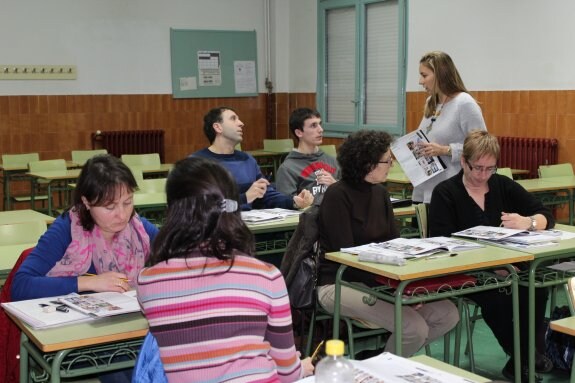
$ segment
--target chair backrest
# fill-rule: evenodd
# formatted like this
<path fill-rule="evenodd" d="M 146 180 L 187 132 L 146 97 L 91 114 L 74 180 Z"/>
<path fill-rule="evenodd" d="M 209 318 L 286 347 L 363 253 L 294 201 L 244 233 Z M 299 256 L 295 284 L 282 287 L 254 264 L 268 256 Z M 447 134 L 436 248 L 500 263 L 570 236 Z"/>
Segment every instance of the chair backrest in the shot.
<path fill-rule="evenodd" d="M 337 153 L 336 146 L 332 144 L 333 145 L 320 145 L 319 148 L 321 150 L 328 155 L 335 158 L 337 157 Z"/>
<path fill-rule="evenodd" d="M 25 154 L 2 154 L 2 160 L 3 166 L 18 167 L 22 166 L 27 168 L 29 163 L 35 161 L 39 161 L 39 153 L 27 153 Z"/>
<path fill-rule="evenodd" d="M 121 160 L 127 165 L 131 167 L 146 166 L 157 166 L 161 165 L 160 155 L 157 153 L 150 153 L 148 154 L 125 154 L 121 156 Z"/>
<path fill-rule="evenodd" d="M 279 153 L 286 153 L 291 151 L 294 147 L 293 140 L 291 139 L 264 139 L 263 146 L 264 151 Z"/>
<path fill-rule="evenodd" d="M 424 203 L 420 203 L 415 205 L 416 215 L 421 239 L 422 238 L 428 238 L 428 222 L 427 218 L 428 214 L 428 205 Z"/>
<path fill-rule="evenodd" d="M 165 192 L 166 178 L 159 178 L 155 179 L 146 179 L 138 180 L 139 192 L 144 193 L 160 193 Z"/>
<path fill-rule="evenodd" d="M 87 160 L 97 155 L 101 155 L 106 154 L 108 153 L 106 149 L 97 149 L 95 150 L 75 150 L 71 151 L 72 162 L 73 162 L 78 165 L 84 165 Z"/>
<path fill-rule="evenodd" d="M 503 175 L 509 177 L 507 178 L 513 179 L 512 171 L 511 168 L 497 168 L 497 174 Z"/>
<path fill-rule="evenodd" d="M 569 163 L 562 163 L 564 164 L 548 165 L 540 165 L 538 169 L 539 177 L 542 178 L 554 177 L 567 176 L 573 176 L 574 174 L 572 165 Z"/>
<path fill-rule="evenodd" d="M 55 159 L 53 160 L 32 161 L 28 164 L 29 170 L 32 172 L 57 171 L 67 171 L 66 161 L 63 159 Z"/>
<path fill-rule="evenodd" d="M 0 245 L 12 245 L 32 243 L 36 243 L 42 235 L 47 229 L 47 225 L 45 221 L 38 220 L 36 221 L 24 222 L 0 225 Z"/>

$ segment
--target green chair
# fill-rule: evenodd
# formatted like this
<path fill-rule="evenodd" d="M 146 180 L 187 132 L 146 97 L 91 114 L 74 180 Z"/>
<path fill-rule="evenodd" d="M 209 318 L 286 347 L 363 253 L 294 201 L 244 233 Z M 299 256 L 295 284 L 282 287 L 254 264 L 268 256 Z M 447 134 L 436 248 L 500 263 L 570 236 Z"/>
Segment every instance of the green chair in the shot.
<path fill-rule="evenodd" d="M 294 148 L 293 139 L 264 139 L 263 143 L 263 147 L 264 151 L 276 153 L 289 153 Z"/>
<path fill-rule="evenodd" d="M 87 160 L 97 155 L 101 155 L 106 154 L 108 153 L 106 149 L 99 149 L 95 150 L 75 150 L 71 151 L 72 162 L 80 166 L 83 166 Z"/>
<path fill-rule="evenodd" d="M 139 193 L 165 193 L 166 178 L 158 178 L 154 179 L 144 179 L 138 180 Z"/>
<path fill-rule="evenodd" d="M 428 205 L 424 203 L 420 203 L 415 205 L 416 216 L 417 220 L 419 233 L 421 238 L 428 238 L 428 226 L 427 222 L 428 210 Z"/>
<path fill-rule="evenodd" d="M 39 221 L 34 221 L 0 225 L 0 246 L 27 244 L 35 244 L 47 229 L 47 225 L 45 221 L 37 220 Z"/>
<path fill-rule="evenodd" d="M 320 145 L 319 148 L 321 150 L 328 155 L 335 158 L 337 157 L 337 153 L 336 146 L 334 145 Z"/>
<path fill-rule="evenodd" d="M 52 202 L 52 191 L 58 191 L 59 208 L 68 203 L 67 202 L 68 198 L 64 203 L 62 197 L 62 191 L 67 192 L 70 190 L 66 180 L 62 181 L 53 181 L 41 179 L 37 179 L 35 183 L 36 187 L 35 194 L 35 199 L 37 198 L 36 195 L 40 195 L 45 192 L 48 200 L 48 208 L 49 214 L 53 211 Z M 32 173 L 47 172 L 67 172 L 67 167 L 65 159 L 54 159 L 52 160 L 33 161 L 28 164 L 29 171 Z"/>
<path fill-rule="evenodd" d="M 513 176 L 511 168 L 497 168 L 497 174 L 503 175 L 509 177 L 507 178 L 513 179 Z"/>
<path fill-rule="evenodd" d="M 540 178 L 558 177 L 565 176 L 573 176 L 574 174 L 572 165 L 569 163 L 562 163 L 564 164 L 548 165 L 540 165 L 538 169 L 538 173 Z"/>
<path fill-rule="evenodd" d="M 11 210 L 11 202 L 26 202 L 31 203 L 31 198 L 29 194 L 23 194 L 11 195 L 11 191 L 10 182 L 26 182 L 28 185 L 30 181 L 30 177 L 25 174 L 28 169 L 28 163 L 35 161 L 39 161 L 39 153 L 26 153 L 24 154 L 6 154 L 2 155 L 2 162 L 4 169 L 4 210 Z M 35 200 L 40 200 L 44 203 L 47 199 L 47 196 L 37 196 Z M 35 208 L 32 205 L 31 208 Z"/>
<path fill-rule="evenodd" d="M 158 153 L 150 153 L 148 154 L 125 154 L 121 156 L 121 160 L 127 165 L 132 168 L 135 167 L 153 167 L 161 165 L 160 157 Z"/>

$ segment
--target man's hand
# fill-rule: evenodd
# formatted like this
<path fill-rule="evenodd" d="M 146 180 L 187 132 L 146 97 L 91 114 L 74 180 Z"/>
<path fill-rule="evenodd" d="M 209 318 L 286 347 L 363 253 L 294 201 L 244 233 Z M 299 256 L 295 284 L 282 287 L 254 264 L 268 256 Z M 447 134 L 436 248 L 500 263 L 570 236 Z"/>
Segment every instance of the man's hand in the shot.
<path fill-rule="evenodd" d="M 248 203 L 252 203 L 255 199 L 262 198 L 266 192 L 269 184 L 268 180 L 264 178 L 259 178 L 261 179 L 256 180 L 246 192 L 246 199 Z"/>
<path fill-rule="evenodd" d="M 313 195 L 306 188 L 299 193 L 299 195 L 293 197 L 294 203 L 294 207 L 301 209 L 305 208 L 309 206 L 313 203 L 314 199 Z"/>
<path fill-rule="evenodd" d="M 331 173 L 322 169 L 318 175 L 317 174 L 316 180 L 317 184 L 329 186 L 337 181 L 334 179 Z"/>

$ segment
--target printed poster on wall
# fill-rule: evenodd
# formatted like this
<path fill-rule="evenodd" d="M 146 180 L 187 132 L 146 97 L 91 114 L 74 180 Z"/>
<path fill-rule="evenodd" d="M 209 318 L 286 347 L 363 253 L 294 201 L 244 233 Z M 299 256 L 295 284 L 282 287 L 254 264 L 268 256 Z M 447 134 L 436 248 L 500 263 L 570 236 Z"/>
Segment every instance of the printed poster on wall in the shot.
<path fill-rule="evenodd" d="M 221 67 L 221 53 L 218 51 L 198 51 L 197 54 L 198 58 L 199 86 L 221 86 L 222 82 Z"/>

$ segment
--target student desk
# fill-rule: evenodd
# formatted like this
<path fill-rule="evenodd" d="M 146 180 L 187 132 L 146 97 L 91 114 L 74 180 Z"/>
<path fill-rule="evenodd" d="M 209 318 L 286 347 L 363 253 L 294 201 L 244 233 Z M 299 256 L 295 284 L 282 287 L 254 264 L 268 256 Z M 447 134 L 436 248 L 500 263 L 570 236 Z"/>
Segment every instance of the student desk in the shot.
<path fill-rule="evenodd" d="M 161 176 L 165 177 L 173 167 L 173 164 L 166 163 L 168 164 L 151 165 L 141 166 L 130 166 L 131 169 L 136 170 L 140 170 L 144 176 L 151 176 L 155 177 L 157 176 Z"/>
<path fill-rule="evenodd" d="M 8 314 L 11 318 L 22 331 L 20 346 L 20 383 L 28 383 L 28 376 L 32 371 L 29 365 L 29 358 L 33 359 L 40 368 L 50 375 L 50 382 L 57 383 L 63 378 L 71 378 L 133 367 L 143 340 L 148 331 L 148 323 L 143 314 L 138 312 L 110 317 L 66 326 L 37 330 L 31 328 L 17 318 Z M 119 360 L 113 356 L 123 356 L 125 360 Z"/>
<path fill-rule="evenodd" d="M 555 331 L 570 335 L 571 336 L 575 336 L 575 317 L 574 316 L 566 318 L 550 322 L 550 328 Z M 575 369 L 572 365 L 570 379 L 570 383 L 575 383 Z"/>
<path fill-rule="evenodd" d="M 404 199 L 408 198 L 409 191 L 413 188 L 411 182 L 407 176 L 403 172 L 399 172 L 393 173 L 390 172 L 387 177 L 386 182 L 390 191 L 390 194 L 393 194 L 393 189 L 400 189 L 401 193 L 401 198 Z"/>
<path fill-rule="evenodd" d="M 519 274 L 519 284 L 528 287 L 529 301 L 529 373 L 529 382 L 535 383 L 535 303 L 535 289 L 548 287 L 566 283 L 569 278 L 573 276 L 573 272 L 563 272 L 550 269 L 543 267 L 547 264 L 560 261 L 562 259 L 575 257 L 575 239 L 561 240 L 558 245 L 552 246 L 530 248 L 525 250 L 534 256 L 533 261 L 529 262 L 529 269 Z M 558 224 L 555 228 L 564 231 L 575 232 L 575 227 L 567 225 Z"/>
<path fill-rule="evenodd" d="M 41 213 L 30 209 L 23 210 L 5 211 L 0 212 L 0 225 L 26 222 L 35 221 L 44 221 L 48 224 L 52 224 L 55 219 L 54 217 L 47 215 Z"/>
<path fill-rule="evenodd" d="M 256 149 L 258 150 L 247 151 L 247 153 L 254 157 L 259 166 L 263 173 L 265 169 L 271 169 L 271 174 L 272 176 L 270 181 L 273 181 L 278 169 L 282 162 L 289 152 L 275 152 L 267 151 L 263 149 Z M 264 174 L 268 178 L 270 174 Z"/>
<path fill-rule="evenodd" d="M 539 196 L 541 201 L 544 205 L 557 205 L 565 203 L 569 203 L 569 224 L 573 226 L 574 220 L 574 200 L 575 176 L 565 176 L 561 177 L 555 177 L 521 180 L 515 181 L 525 188 L 528 192 L 533 193 L 536 197 Z M 561 192 L 564 192 L 567 196 L 555 195 Z"/>
<path fill-rule="evenodd" d="M 81 169 L 70 169 L 65 171 L 56 171 L 34 172 L 29 172 L 25 174 L 31 177 L 31 205 L 35 207 L 35 194 L 38 182 L 38 180 L 44 180 L 48 181 L 48 215 L 53 215 L 52 208 L 52 183 L 58 181 L 66 184 L 75 180 L 78 178 L 81 171 Z"/>
<path fill-rule="evenodd" d="M 394 304 L 396 328 L 402 329 L 402 306 L 416 303 L 449 298 L 479 291 L 498 289 L 505 286 L 511 286 L 513 298 L 513 312 L 514 322 L 518 323 L 519 312 L 518 305 L 518 290 L 517 275 L 511 264 L 532 260 L 533 255 L 522 252 L 487 245 L 483 248 L 463 251 L 456 257 L 448 257 L 428 260 L 424 259 L 407 261 L 407 265 L 399 266 L 358 261 L 357 256 L 339 252 L 327 253 L 325 258 L 341 264 L 336 275 L 335 294 L 334 326 L 333 330 L 334 338 L 339 338 L 339 326 L 341 290 L 341 286 L 346 286 L 369 294 L 367 301 L 377 298 Z M 475 275 L 478 281 L 474 286 L 467 285 L 460 288 L 447 289 L 435 292 L 410 296 L 403 295 L 403 291 L 412 281 L 456 273 L 466 273 Z M 372 288 L 361 286 L 344 281 L 342 277 L 347 267 L 352 267 L 378 275 L 401 281 L 395 290 L 387 286 L 380 286 Z M 514 326 L 515 349 L 514 353 L 516 377 L 520 378 L 519 335 L 519 326 Z M 507 278 L 502 278 L 493 273 L 485 271 L 497 267 L 506 267 L 510 274 Z M 401 331 L 396 331 L 396 353 L 401 355 L 402 343 Z"/>

